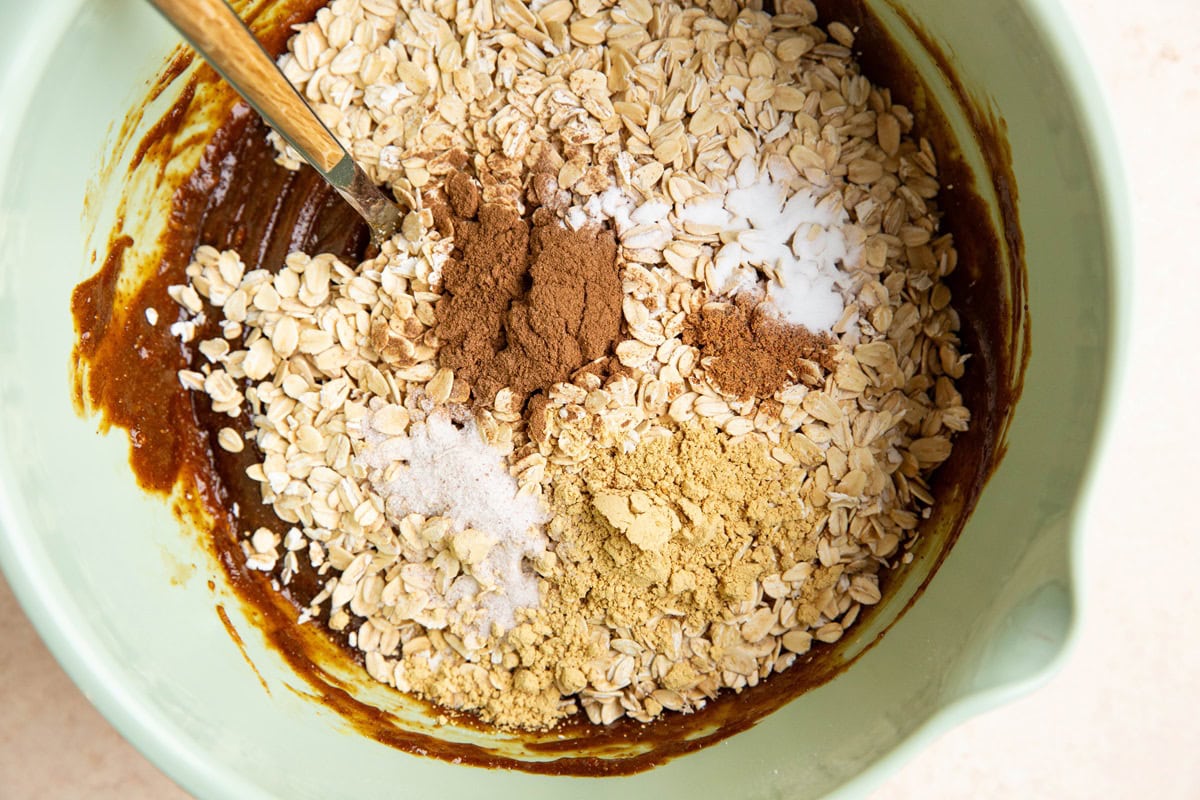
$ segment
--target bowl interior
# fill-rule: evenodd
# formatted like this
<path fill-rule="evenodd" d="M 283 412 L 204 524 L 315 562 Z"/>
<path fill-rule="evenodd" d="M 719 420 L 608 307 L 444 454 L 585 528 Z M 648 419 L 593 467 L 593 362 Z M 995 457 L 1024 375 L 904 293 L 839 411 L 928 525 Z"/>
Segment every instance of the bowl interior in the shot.
<path fill-rule="evenodd" d="M 177 41 L 172 31 L 139 0 L 56 0 L 16 11 L 0 42 L 8 66 L 0 90 L 8 122 L 0 131 L 0 440 L 0 561 L 27 611 L 69 673 L 125 735 L 186 788 L 203 797 L 332 796 L 406 790 L 462 797 L 483 790 L 532 797 L 558 797 L 567 779 L 471 769 L 403 753 L 350 732 L 342 718 L 313 704 L 222 583 L 225 574 L 196 536 L 183 535 L 168 505 L 141 492 L 130 477 L 126 438 L 103 435 L 73 411 L 67 361 L 74 340 L 68 301 L 73 285 L 97 269 L 93 253 L 114 220 L 116 182 L 94 181 L 123 133 L 118 126 Z M 1033 344 L 1022 401 L 1008 433 L 1008 453 L 956 545 L 918 603 L 854 667 L 728 741 L 634 777 L 572 782 L 572 794 L 605 796 L 619 792 L 676 796 L 821 796 L 858 777 L 850 792 L 875 779 L 878 765 L 967 698 L 999 698 L 1038 678 L 1060 653 L 1074 622 L 1070 545 L 1074 506 L 1091 454 L 1111 359 L 1117 257 L 1092 119 L 1076 94 L 1077 55 L 1052 36 L 1041 4 L 1009 0 L 981 7 L 912 0 L 904 12 L 945 49 L 964 85 L 1003 117 L 1011 147 L 1026 251 Z M 870 3 L 911 56 L 961 134 L 969 128 L 929 55 L 888 3 Z M 213 611 L 221 603 L 269 693 Z M 923 576 L 914 569 L 898 589 L 912 595 Z M 863 643 L 888 620 L 880 617 L 859 633 Z"/>

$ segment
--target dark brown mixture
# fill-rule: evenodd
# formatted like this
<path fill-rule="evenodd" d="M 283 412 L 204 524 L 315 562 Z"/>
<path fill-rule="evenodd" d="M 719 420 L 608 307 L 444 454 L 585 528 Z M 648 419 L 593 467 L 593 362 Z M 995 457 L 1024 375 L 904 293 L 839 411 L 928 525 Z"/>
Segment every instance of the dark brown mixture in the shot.
<path fill-rule="evenodd" d="M 622 290 L 616 259 L 616 243 L 612 232 L 594 226 L 575 231 L 562 227 L 554 217 L 539 208 L 529 221 L 507 206 L 481 203 L 478 187 L 466 174 L 454 171 L 446 183 L 449 207 L 434 216 L 442 235 L 454 235 L 454 253 L 443 269 L 443 296 L 437 305 L 439 362 L 470 383 L 476 403 L 491 403 L 500 389 L 510 387 L 521 403 L 531 394 L 568 379 L 576 369 L 610 353 L 620 329 Z"/>
<path fill-rule="evenodd" d="M 827 371 L 835 369 L 832 348 L 836 341 L 826 334 L 815 334 L 800 326 L 786 324 L 775 318 L 760 302 L 743 295 L 729 303 L 709 303 L 686 319 L 682 339 L 684 343 L 699 348 L 702 358 L 711 359 L 706 369 L 723 391 L 743 397 L 770 397 L 790 381 L 803 380 L 810 372 L 806 363 L 814 363 Z"/>

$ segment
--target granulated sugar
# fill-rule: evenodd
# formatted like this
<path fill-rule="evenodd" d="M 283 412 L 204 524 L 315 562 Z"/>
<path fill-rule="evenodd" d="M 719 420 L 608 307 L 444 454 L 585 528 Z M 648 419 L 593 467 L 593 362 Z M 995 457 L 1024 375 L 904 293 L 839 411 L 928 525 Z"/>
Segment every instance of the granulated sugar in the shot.
<path fill-rule="evenodd" d="M 464 574 L 456 579 L 442 599 L 451 607 L 465 598 L 478 604 L 475 628 L 485 635 L 495 624 L 505 631 L 513 627 L 515 609 L 538 606 L 537 577 L 525 562 L 546 552 L 547 541 L 540 528 L 548 518 L 534 498 L 517 495 L 517 482 L 505 469 L 503 456 L 483 440 L 473 419 L 458 427 L 444 412 L 432 415 L 426 421 L 413 424 L 406 435 L 390 436 L 380 431 L 386 406 L 376 410 L 363 426 L 365 445 L 355 462 L 367 469 L 373 487 L 384 500 L 387 517 L 396 525 L 409 514 L 445 517 L 453 522 L 444 546 L 462 565 Z"/>

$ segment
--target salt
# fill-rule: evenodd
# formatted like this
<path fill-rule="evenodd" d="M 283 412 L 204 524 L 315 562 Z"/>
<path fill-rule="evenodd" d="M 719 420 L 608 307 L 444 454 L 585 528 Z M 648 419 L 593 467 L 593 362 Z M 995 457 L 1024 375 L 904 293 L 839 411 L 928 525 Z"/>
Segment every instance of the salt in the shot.
<path fill-rule="evenodd" d="M 463 567 L 470 572 L 456 578 L 440 603 L 456 608 L 464 599 L 477 608 L 475 628 L 484 635 L 496 624 L 505 632 L 515 626 L 515 610 L 539 605 L 537 577 L 526 563 L 545 553 L 548 542 L 540 527 L 548 518 L 535 498 L 517 495 L 517 482 L 506 470 L 501 454 L 483 439 L 472 419 L 460 427 L 442 413 L 413 424 L 406 436 L 388 436 L 371 425 L 375 417 L 389 408 L 385 406 L 375 410 L 363 426 L 364 445 L 355 462 L 367 470 L 373 488 L 384 498 L 387 518 L 395 524 L 411 513 L 450 519 L 452 532 L 459 533 L 472 529 L 491 539 L 491 548 L 479 563 Z"/>

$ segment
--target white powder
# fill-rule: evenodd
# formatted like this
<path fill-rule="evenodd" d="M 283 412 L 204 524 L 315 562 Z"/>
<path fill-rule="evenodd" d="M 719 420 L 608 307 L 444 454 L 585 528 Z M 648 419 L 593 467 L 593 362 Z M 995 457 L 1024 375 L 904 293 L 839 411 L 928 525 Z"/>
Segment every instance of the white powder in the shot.
<path fill-rule="evenodd" d="M 673 227 L 670 204 L 653 200 L 640 203 L 615 185 L 566 210 L 563 222 L 574 231 L 591 224 L 610 223 L 624 248 L 662 251 L 680 232 L 675 226 L 697 233 L 720 234 L 722 243 L 714 254 L 709 284 L 716 294 L 762 293 L 767 307 L 783 321 L 815 331 L 830 331 L 842 316 L 852 281 L 843 266 L 861 260 L 861 233 L 852 225 L 836 191 L 820 197 L 804 185 L 797 170 L 786 157 L 771 158 L 762 170 L 752 157 L 743 158 L 724 183 L 709 181 L 710 192 L 674 206 Z M 763 286 L 764 275 L 776 276 Z"/>
<path fill-rule="evenodd" d="M 363 424 L 365 444 L 355 462 L 367 469 L 373 487 L 385 501 L 387 518 L 395 524 L 409 514 L 447 517 L 454 532 L 475 529 L 494 542 L 485 558 L 456 578 L 444 597 L 433 599 L 453 608 L 465 599 L 481 613 L 475 624 L 480 633 L 490 632 L 493 622 L 506 631 L 515 626 L 515 609 L 538 606 L 537 577 L 526 562 L 546 552 L 547 540 L 540 527 L 548 518 L 534 498 L 517 495 L 517 483 L 505 468 L 503 457 L 482 438 L 473 420 L 460 427 L 442 413 L 412 425 L 407 435 L 389 437 L 371 424 L 387 406 L 373 412 Z"/>
<path fill-rule="evenodd" d="M 681 223 L 717 227 L 725 243 L 714 256 L 713 291 L 730 295 L 757 289 L 763 271 L 773 272 L 780 279 L 767 282 L 766 302 L 783 321 L 817 331 L 829 331 L 844 312 L 843 290 L 850 289 L 850 276 L 841 266 L 861 259 L 861 247 L 855 243 L 848 216 L 836 192 L 820 198 L 806 187 L 788 191 L 796 176 L 794 168 L 776 162 L 762 172 L 751 158 L 742 159 L 724 188 L 724 195 L 708 196 L 682 205 L 675 214 Z"/>
<path fill-rule="evenodd" d="M 639 205 L 631 196 L 614 186 L 597 195 L 592 195 L 584 205 L 571 207 L 567 212 L 565 221 L 568 227 L 577 230 L 589 224 L 610 223 L 623 247 L 634 249 L 662 250 L 672 240 L 674 232 L 667 218 L 671 205 L 660 201 L 647 201 Z"/>
<path fill-rule="evenodd" d="M 726 210 L 722 197 L 714 196 L 690 202 L 684 205 L 677 215 L 681 222 L 694 224 L 702 226 L 724 228 L 732 224 L 733 216 Z"/>

